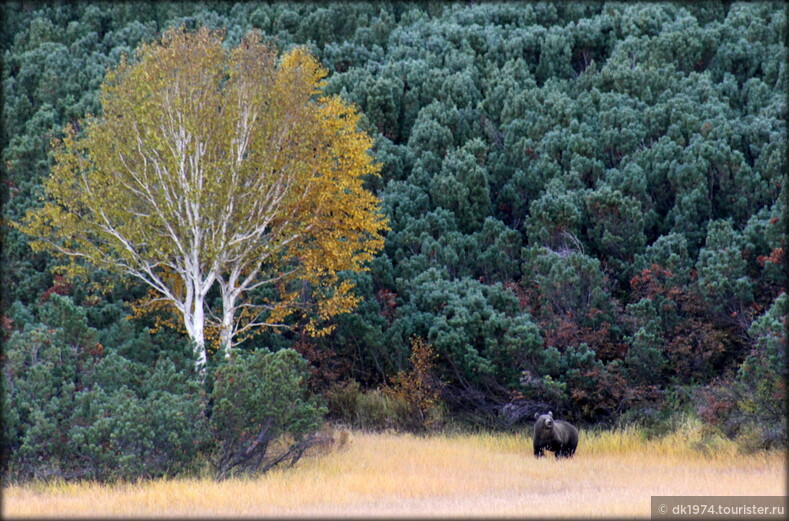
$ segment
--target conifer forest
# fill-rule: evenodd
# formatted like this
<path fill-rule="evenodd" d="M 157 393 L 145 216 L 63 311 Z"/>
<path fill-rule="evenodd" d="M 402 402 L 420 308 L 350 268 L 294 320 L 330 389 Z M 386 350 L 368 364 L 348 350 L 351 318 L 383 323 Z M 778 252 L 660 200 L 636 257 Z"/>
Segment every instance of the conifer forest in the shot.
<path fill-rule="evenodd" d="M 426 434 L 445 431 L 530 431 L 534 414 L 551 412 L 584 430 L 634 424 L 654 434 L 670 432 L 688 416 L 750 451 L 787 447 L 786 394 L 787 241 L 787 11 L 782 2 L 88 2 L 19 2 L 2 5 L 2 444 L 3 479 L 22 481 L 52 478 L 110 480 L 186 475 L 210 468 L 215 479 L 267 470 L 302 457 L 326 421 L 356 429 Z"/>

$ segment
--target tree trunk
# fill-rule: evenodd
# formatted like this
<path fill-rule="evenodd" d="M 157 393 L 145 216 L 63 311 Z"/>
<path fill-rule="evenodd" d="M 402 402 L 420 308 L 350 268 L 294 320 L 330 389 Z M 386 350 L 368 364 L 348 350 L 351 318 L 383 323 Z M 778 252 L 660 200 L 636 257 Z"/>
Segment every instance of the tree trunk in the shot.
<path fill-rule="evenodd" d="M 220 336 L 220 346 L 224 353 L 225 358 L 229 358 L 232 346 L 232 342 L 233 324 L 235 312 L 235 305 L 234 298 L 223 291 L 222 301 L 223 299 L 223 309 Z"/>
<path fill-rule="evenodd" d="M 194 323 L 194 347 L 196 360 L 195 365 L 196 370 L 202 379 L 205 375 L 207 359 L 204 334 L 204 316 L 203 297 L 198 294 L 195 299 L 193 315 Z"/>
<path fill-rule="evenodd" d="M 207 357 L 205 346 L 204 325 L 204 306 L 203 299 L 198 293 L 194 298 L 191 306 L 186 302 L 183 311 L 184 324 L 192 344 L 195 363 L 195 370 L 202 380 L 205 376 Z"/>

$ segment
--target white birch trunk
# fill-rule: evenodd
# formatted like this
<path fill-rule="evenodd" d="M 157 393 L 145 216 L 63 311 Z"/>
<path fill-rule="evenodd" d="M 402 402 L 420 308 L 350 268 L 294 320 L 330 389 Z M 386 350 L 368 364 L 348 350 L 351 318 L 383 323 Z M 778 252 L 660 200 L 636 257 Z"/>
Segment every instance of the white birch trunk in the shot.
<path fill-rule="evenodd" d="M 203 298 L 199 293 L 195 299 L 193 315 L 194 323 L 194 336 L 193 338 L 195 354 L 195 368 L 198 374 L 204 377 L 206 368 L 207 358 L 204 334 L 204 321 L 205 323 Z"/>
<path fill-rule="evenodd" d="M 234 337 L 236 333 L 236 314 L 238 313 L 237 304 L 239 293 L 236 287 L 238 279 L 239 273 L 238 269 L 234 269 L 228 274 L 227 279 L 221 276 L 217 276 L 222 300 L 222 312 L 220 326 L 220 347 L 223 351 L 226 358 L 230 358 L 230 353 L 234 344 Z"/>
<path fill-rule="evenodd" d="M 207 359 L 205 344 L 204 329 L 205 325 L 204 304 L 203 299 L 197 291 L 197 295 L 192 300 L 192 302 L 187 302 L 183 307 L 183 317 L 185 328 L 192 343 L 196 371 L 198 375 L 204 376 Z"/>
<path fill-rule="evenodd" d="M 229 358 L 232 347 L 234 328 L 234 321 L 236 310 L 234 296 L 229 292 L 223 292 L 222 299 L 223 304 L 222 317 L 220 329 L 220 344 L 224 354 L 225 358 Z"/>

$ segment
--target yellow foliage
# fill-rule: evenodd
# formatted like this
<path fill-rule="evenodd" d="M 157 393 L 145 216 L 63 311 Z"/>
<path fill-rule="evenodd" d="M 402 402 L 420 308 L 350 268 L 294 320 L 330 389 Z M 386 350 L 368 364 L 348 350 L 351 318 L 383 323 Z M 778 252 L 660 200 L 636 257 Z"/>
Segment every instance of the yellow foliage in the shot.
<path fill-rule="evenodd" d="M 411 367 L 410 371 L 400 371 L 392 380 L 392 385 L 386 388 L 385 392 L 395 398 L 405 401 L 411 409 L 411 414 L 418 423 L 418 427 L 428 429 L 432 427 L 436 420 L 435 416 L 432 414 L 440 404 L 440 384 L 432 373 L 436 356 L 431 346 L 419 337 L 413 337 L 411 341 L 411 353 L 409 360 Z"/>
<path fill-rule="evenodd" d="M 107 73 L 101 88 L 102 115 L 83 120 L 80 133 L 67 126 L 63 139 L 54 143 L 55 166 L 45 183 L 44 207 L 32 210 L 15 226 L 34 237 L 33 247 L 61 254 L 76 275 L 86 264 L 125 273 L 149 284 L 155 292 L 137 305 L 135 313 L 141 313 L 146 302 L 170 301 L 169 310 L 189 310 L 184 300 L 221 280 L 233 295 L 239 336 L 255 333 L 244 325 L 279 324 L 296 312 L 310 319 L 306 329 L 317 336 L 330 330 L 327 320 L 358 305 L 350 283 L 337 277 L 344 270 L 360 270 L 382 247 L 387 224 L 379 209 L 380 201 L 362 185 L 365 178 L 381 170 L 370 154 L 372 138 L 358 129 L 360 114 L 337 96 L 322 96 L 327 71 L 301 46 L 280 56 L 253 31 L 233 50 L 222 46 L 223 33 L 203 28 L 191 33 L 182 28 L 166 31 L 160 41 L 141 45 L 133 62 L 125 59 Z M 253 301 L 251 294 L 258 281 L 267 281 L 279 289 L 276 299 Z M 149 309 L 167 310 L 164 303 Z"/>

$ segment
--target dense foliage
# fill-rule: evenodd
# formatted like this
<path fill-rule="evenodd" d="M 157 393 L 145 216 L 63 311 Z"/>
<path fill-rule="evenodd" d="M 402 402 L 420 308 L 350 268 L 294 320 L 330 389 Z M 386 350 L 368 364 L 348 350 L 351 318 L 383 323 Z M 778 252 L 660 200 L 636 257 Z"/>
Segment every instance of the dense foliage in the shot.
<path fill-rule="evenodd" d="M 264 325 L 276 325 L 293 312 L 305 307 L 306 294 L 316 299 L 323 319 L 353 308 L 357 299 L 349 296 L 350 284 L 338 282 L 337 271 L 356 270 L 382 248 L 385 223 L 378 211 L 379 200 L 363 187 L 363 179 L 379 170 L 370 154 L 372 138 L 357 129 L 358 112 L 338 97 L 318 96 L 327 71 L 301 47 L 280 56 L 253 31 L 230 51 L 223 46 L 221 33 L 202 28 L 192 33 L 182 28 L 166 31 L 158 42 L 142 45 L 133 56 L 108 72 L 101 86 L 101 115 L 66 127 L 64 140 L 54 141 L 54 166 L 44 185 L 46 204 L 27 213 L 19 229 L 37 239 L 30 246 L 64 256 L 71 274 L 83 272 L 87 264 L 142 281 L 153 289 L 154 301 L 171 306 L 195 346 L 197 367 L 206 365 L 206 329 L 216 333 L 226 356 L 242 337 L 252 335 Z M 215 285 L 219 288 L 221 311 L 205 302 Z M 262 299 L 256 289 L 276 285 L 278 297 Z"/>
<path fill-rule="evenodd" d="M 14 322 L 22 328 L 13 334 L 5 347 L 3 423 L 4 450 L 11 452 L 11 470 L 16 477 L 50 478 L 54 477 L 98 479 L 155 477 L 192 469 L 198 452 L 208 440 L 203 424 L 203 410 L 198 385 L 183 367 L 183 350 L 189 346 L 183 342 L 163 346 L 144 331 L 135 331 L 121 321 L 100 332 L 89 326 L 85 309 L 74 305 L 72 299 L 54 294 L 38 308 L 38 317 L 15 314 L 16 306 L 10 309 Z"/>
<path fill-rule="evenodd" d="M 40 450 L 57 450 L 60 469 L 89 469 L 94 463 L 74 462 L 69 442 L 99 447 L 104 436 L 123 431 L 137 411 L 151 423 L 150 406 L 195 415 L 186 378 L 176 387 L 150 375 L 123 387 L 121 370 L 105 381 L 88 372 L 66 373 L 99 342 L 111 363 L 131 364 L 144 375 L 183 370 L 184 339 L 159 324 L 156 313 L 129 321 L 130 304 L 145 297 L 145 289 L 95 269 L 80 283 L 62 277 L 52 256 L 31 250 L 28 237 L 6 225 L 37 205 L 52 164 L 49 142 L 68 124 L 100 111 L 98 85 L 122 56 L 171 26 L 225 28 L 227 46 L 234 46 L 253 27 L 283 50 L 304 44 L 328 71 L 326 91 L 356 105 L 363 115 L 359 126 L 372 134 L 382 175 L 366 182 L 381 200 L 391 229 L 367 272 L 344 274 L 362 300 L 354 312 L 337 317 L 332 335 L 310 339 L 299 320 L 286 332 L 267 331 L 238 345 L 241 350 L 293 348 L 309 361 L 309 388 L 330 398 L 356 393 L 343 403 L 362 404 L 404 393 L 403 374 L 416 374 L 411 349 L 415 337 L 432 346 L 429 371 L 446 407 L 446 419 L 511 426 L 539 404 L 581 423 L 633 421 L 656 426 L 679 412 L 697 413 L 709 426 L 758 447 L 786 444 L 786 159 L 786 10 L 770 2 L 630 3 L 403 3 L 399 2 L 271 3 L 178 2 L 9 4 L 4 7 L 3 261 L 6 448 L 19 469 L 43 473 Z M 68 340 L 49 311 L 59 295 L 65 295 L 93 339 Z M 171 454 L 170 468 L 144 463 L 150 474 L 179 470 L 178 445 L 156 447 Z M 101 407 L 124 402 L 124 414 L 100 423 Z M 84 433 L 53 444 L 54 433 L 73 425 Z M 73 357 L 73 362 L 54 364 L 54 348 Z M 202 440 L 203 432 L 191 431 L 175 444 Z M 123 454 L 144 454 L 156 461 L 157 453 L 131 447 Z M 96 393 L 88 406 L 81 393 Z M 378 392 L 393 385 L 400 393 Z"/>
<path fill-rule="evenodd" d="M 264 471 L 282 462 L 288 461 L 292 463 L 298 460 L 309 446 L 310 439 L 318 429 L 320 420 L 326 412 L 307 392 L 304 382 L 308 378 L 307 361 L 291 348 L 271 353 L 261 349 L 246 355 L 241 353 L 216 370 L 213 385 L 210 425 L 218 450 L 217 470 L 219 477 L 224 477 L 235 468 L 248 472 Z M 271 447 L 279 442 L 283 447 Z"/>

